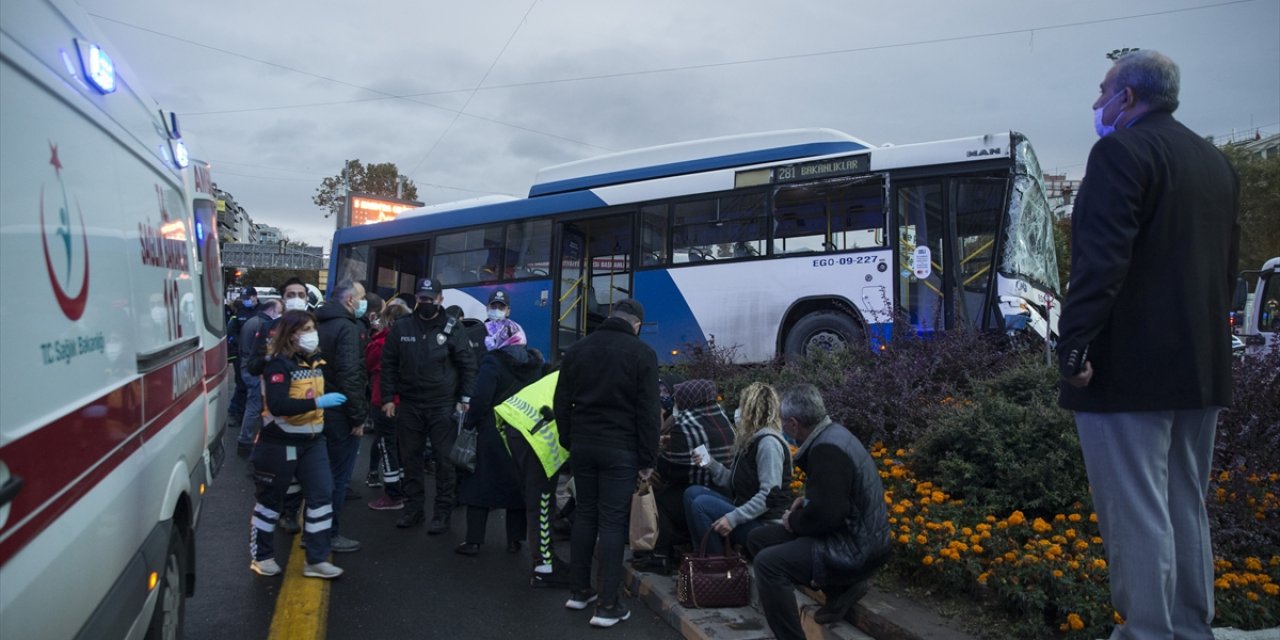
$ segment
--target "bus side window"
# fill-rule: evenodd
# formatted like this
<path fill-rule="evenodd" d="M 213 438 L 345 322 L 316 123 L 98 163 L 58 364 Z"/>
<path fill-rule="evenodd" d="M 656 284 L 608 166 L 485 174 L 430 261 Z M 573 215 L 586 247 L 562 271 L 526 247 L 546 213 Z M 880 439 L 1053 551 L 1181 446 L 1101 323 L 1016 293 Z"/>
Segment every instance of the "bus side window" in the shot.
<path fill-rule="evenodd" d="M 667 257 L 667 228 L 668 216 L 667 205 L 648 205 L 641 209 L 641 266 L 658 266 L 666 263 Z"/>
<path fill-rule="evenodd" d="M 518 279 L 534 277 L 545 277 L 549 274 L 552 225 L 550 220 L 516 222 L 507 226 L 505 260 L 506 258 L 505 275 L 506 279 Z"/>

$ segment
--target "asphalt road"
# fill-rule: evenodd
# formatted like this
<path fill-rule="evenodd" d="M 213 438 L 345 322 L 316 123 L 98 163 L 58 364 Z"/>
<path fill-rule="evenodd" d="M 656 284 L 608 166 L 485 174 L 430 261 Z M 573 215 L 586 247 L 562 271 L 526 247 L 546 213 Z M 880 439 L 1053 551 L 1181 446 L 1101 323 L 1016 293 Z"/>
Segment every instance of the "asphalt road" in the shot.
<path fill-rule="evenodd" d="M 590 610 L 576 612 L 563 609 L 568 590 L 530 588 L 528 553 L 508 554 L 505 550 L 503 512 L 492 513 L 481 555 L 469 558 L 452 552 L 464 535 L 464 509 L 455 510 L 452 533 L 428 537 L 425 526 L 405 531 L 393 526 L 400 513 L 370 511 L 365 504 L 381 490 L 364 487 L 370 438 L 365 437 L 353 485 L 362 498 L 344 503 L 344 534 L 363 543 L 361 551 L 335 555 L 333 561 L 346 572 L 331 584 L 326 637 L 332 640 L 379 640 L 385 638 L 482 638 L 559 639 L 597 633 L 627 639 L 673 639 L 682 637 L 635 598 L 622 596 L 632 613 L 630 619 L 606 631 L 590 628 Z M 249 519 L 254 500 L 248 462 L 235 456 L 235 435 L 230 429 L 223 439 L 229 453 L 224 466 L 206 495 L 197 537 L 197 594 L 187 601 L 185 637 L 196 640 L 267 638 L 282 577 L 260 577 L 249 571 Z M 276 532 L 281 565 L 296 559 L 284 557 L 291 542 L 286 533 Z M 428 497 L 434 491 L 428 475 Z"/>

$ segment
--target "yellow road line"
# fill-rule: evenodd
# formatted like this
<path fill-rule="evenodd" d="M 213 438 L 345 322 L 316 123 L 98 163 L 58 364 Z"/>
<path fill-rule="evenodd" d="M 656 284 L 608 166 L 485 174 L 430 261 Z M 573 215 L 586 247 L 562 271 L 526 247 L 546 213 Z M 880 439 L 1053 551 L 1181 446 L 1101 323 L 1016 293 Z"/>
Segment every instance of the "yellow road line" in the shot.
<path fill-rule="evenodd" d="M 328 580 L 304 577 L 302 573 L 306 553 L 301 549 L 300 534 L 294 536 L 290 557 L 281 590 L 278 596 L 267 640 L 325 640 L 330 587 Z"/>

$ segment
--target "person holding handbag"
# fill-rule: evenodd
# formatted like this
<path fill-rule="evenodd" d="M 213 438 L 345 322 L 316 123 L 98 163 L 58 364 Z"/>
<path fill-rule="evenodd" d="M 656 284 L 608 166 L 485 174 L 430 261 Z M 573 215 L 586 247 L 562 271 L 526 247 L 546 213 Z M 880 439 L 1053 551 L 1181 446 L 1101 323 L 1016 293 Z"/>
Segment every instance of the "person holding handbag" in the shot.
<path fill-rule="evenodd" d="M 527 347 L 527 338 L 519 324 L 506 318 L 506 293 L 498 289 L 491 297 L 490 318 L 485 324 L 488 334 L 484 344 L 488 352 L 481 363 L 470 410 L 466 415 L 462 428 L 476 431 L 476 451 L 474 472 L 466 472 L 459 469 L 459 501 L 467 506 L 465 540 L 454 549 L 456 553 L 469 556 L 477 555 L 484 540 L 489 512 L 494 509 L 506 509 L 506 536 L 508 553 L 519 553 L 526 531 L 526 506 L 522 490 L 523 480 L 517 473 L 516 465 L 497 429 L 494 408 L 513 394 L 539 378 L 543 367 L 543 357 L 539 351 Z"/>
<path fill-rule="evenodd" d="M 709 474 L 715 488 L 699 485 L 690 486 L 683 493 L 683 503 L 692 541 L 697 544 L 710 529 L 718 534 L 708 537 L 706 546 L 708 555 L 721 555 L 724 551 L 722 537 L 729 537 L 732 543 L 745 545 L 752 530 L 769 523 L 778 523 L 793 499 L 790 488 L 792 466 L 791 456 L 780 429 L 780 402 L 777 392 L 770 385 L 757 382 L 742 390 L 739 406 L 741 415 L 735 426 L 737 449 L 731 468 L 697 450 L 693 454 L 696 463 L 704 467 Z M 720 492 L 720 488 L 728 490 L 728 496 Z"/>

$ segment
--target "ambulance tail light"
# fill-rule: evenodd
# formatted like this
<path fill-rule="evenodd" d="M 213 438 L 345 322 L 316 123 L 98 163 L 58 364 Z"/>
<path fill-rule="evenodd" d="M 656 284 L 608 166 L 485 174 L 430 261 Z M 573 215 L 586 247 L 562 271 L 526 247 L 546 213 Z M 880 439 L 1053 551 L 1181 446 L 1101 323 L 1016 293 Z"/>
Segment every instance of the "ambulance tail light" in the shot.
<path fill-rule="evenodd" d="M 156 587 L 158 583 L 158 573 L 155 571 L 150 571 L 148 578 L 148 583 L 147 590 L 150 591 Z"/>

